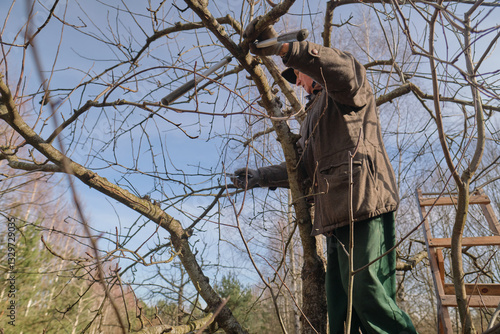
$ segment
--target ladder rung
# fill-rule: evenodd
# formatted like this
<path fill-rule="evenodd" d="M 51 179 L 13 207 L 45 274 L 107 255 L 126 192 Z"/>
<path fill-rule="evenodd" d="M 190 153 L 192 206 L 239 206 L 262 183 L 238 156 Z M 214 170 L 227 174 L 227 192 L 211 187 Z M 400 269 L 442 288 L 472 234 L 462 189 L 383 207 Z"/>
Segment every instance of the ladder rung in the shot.
<path fill-rule="evenodd" d="M 466 292 L 468 295 L 499 296 L 500 298 L 500 284 L 465 284 Z M 446 295 L 455 295 L 455 289 L 453 284 L 447 283 L 444 286 L 444 291 Z"/>
<path fill-rule="evenodd" d="M 464 237 L 462 240 L 462 246 L 466 247 L 473 246 L 477 246 L 500 245 L 500 236 L 482 236 L 480 237 Z M 451 238 L 429 238 L 429 247 L 451 248 Z"/>
<path fill-rule="evenodd" d="M 482 296 L 474 295 L 472 296 L 468 296 L 469 301 L 468 303 L 469 307 L 482 307 L 495 308 L 499 305 L 500 301 L 500 296 Z M 456 298 L 455 296 L 451 296 L 445 295 L 447 296 L 440 296 L 441 300 L 443 306 L 457 307 Z"/>
<path fill-rule="evenodd" d="M 419 197 L 420 207 L 436 205 L 435 206 L 453 205 L 457 203 L 457 197 L 442 196 L 438 198 L 437 197 L 433 198 L 425 198 Z M 469 204 L 490 204 L 490 201 L 487 195 L 471 195 L 469 198 Z"/>

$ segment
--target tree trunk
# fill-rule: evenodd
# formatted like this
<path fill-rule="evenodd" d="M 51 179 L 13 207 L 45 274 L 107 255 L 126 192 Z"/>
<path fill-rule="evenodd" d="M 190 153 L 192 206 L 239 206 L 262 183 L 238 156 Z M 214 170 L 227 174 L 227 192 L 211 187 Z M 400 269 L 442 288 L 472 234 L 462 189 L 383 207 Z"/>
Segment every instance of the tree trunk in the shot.
<path fill-rule="evenodd" d="M 296 167 L 300 159 L 296 144 L 298 137 L 291 133 L 289 126 L 283 118 L 282 105 L 278 98 L 274 95 L 260 66 L 255 65 L 252 58 L 248 53 L 244 53 L 228 36 L 226 31 L 211 14 L 204 3 L 198 0 L 185 0 L 189 7 L 198 15 L 205 25 L 238 60 L 243 67 L 251 74 L 253 80 L 261 95 L 263 105 L 271 119 L 285 158 L 293 204 L 295 211 L 304 253 L 304 261 L 302 271 L 303 288 L 302 293 L 302 310 L 305 316 L 302 320 L 303 333 L 326 333 L 327 314 L 325 286 L 325 263 L 322 257 L 322 247 L 320 237 L 312 237 L 312 219 L 306 199 L 306 189 L 304 189 L 304 182 L 305 178 Z M 266 18 L 270 19 L 269 23 L 285 14 L 295 1 L 285 0 L 266 14 Z M 269 60 L 262 59 L 266 64 Z"/>
<path fill-rule="evenodd" d="M 458 309 L 464 334 L 471 334 L 476 333 L 472 320 L 469 307 L 468 306 L 467 294 L 465 288 L 462 254 L 462 238 L 467 216 L 469 200 L 469 186 L 467 182 L 458 188 L 458 199 L 457 212 L 453 228 L 451 242 L 451 253 L 452 267 L 453 281 L 455 289 L 455 293 L 457 300 Z"/>
<path fill-rule="evenodd" d="M 293 215 L 291 209 L 290 209 L 288 213 L 288 224 L 290 228 L 291 240 L 289 250 L 290 248 L 290 265 L 292 284 L 292 292 L 295 298 L 300 304 L 299 299 L 299 285 L 297 281 L 296 274 L 296 263 L 295 255 L 294 238 L 292 234 L 294 230 L 293 225 Z M 300 315 L 298 310 L 294 306 L 293 311 L 293 326 L 295 334 L 300 334 Z M 289 190 L 288 195 L 289 193 L 289 208 L 291 208 L 291 194 Z"/>

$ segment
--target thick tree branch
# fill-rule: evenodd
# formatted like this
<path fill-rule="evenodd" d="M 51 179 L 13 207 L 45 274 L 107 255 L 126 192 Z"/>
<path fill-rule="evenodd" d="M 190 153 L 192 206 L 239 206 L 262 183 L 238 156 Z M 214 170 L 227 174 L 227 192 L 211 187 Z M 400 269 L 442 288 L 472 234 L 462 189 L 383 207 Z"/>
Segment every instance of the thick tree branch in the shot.
<path fill-rule="evenodd" d="M 5 111 L 0 114 L 0 118 L 6 122 L 31 145 L 53 163 L 61 168 L 68 168 L 75 177 L 90 187 L 114 199 L 150 219 L 170 233 L 172 243 L 192 281 L 197 290 L 211 308 L 215 308 L 223 302 L 211 286 L 208 279 L 204 274 L 189 246 L 188 240 L 189 236 L 183 228 L 180 222 L 165 212 L 158 206 L 127 191 L 66 157 L 58 150 L 35 133 L 29 125 L 25 123 L 18 111 L 9 89 L 0 76 L 0 95 L 2 103 L 6 106 Z M 222 319 L 232 319 L 230 309 L 224 308 L 218 316 Z M 225 328 L 230 333 L 243 332 L 234 328 L 234 324 Z"/>
<path fill-rule="evenodd" d="M 140 57 L 149 47 L 152 43 L 163 37 L 168 37 L 169 34 L 177 33 L 178 32 L 192 30 L 202 28 L 204 27 L 202 22 L 195 22 L 184 24 L 177 22 L 174 26 L 161 30 L 157 31 L 152 35 L 146 39 L 146 42 L 141 49 L 137 53 L 135 57 L 131 59 L 131 63 L 135 64 Z M 224 16 L 226 17 L 216 19 L 219 24 L 228 24 L 232 26 L 236 31 L 240 32 L 241 26 L 230 15 Z"/>

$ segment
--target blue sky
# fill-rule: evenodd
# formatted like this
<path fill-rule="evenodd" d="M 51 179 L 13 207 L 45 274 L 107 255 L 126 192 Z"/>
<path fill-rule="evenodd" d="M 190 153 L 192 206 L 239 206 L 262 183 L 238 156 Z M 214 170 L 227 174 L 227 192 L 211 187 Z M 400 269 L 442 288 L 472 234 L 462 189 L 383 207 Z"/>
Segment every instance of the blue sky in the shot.
<path fill-rule="evenodd" d="M 177 173 L 177 169 L 189 173 L 205 168 L 214 172 L 222 173 L 222 161 L 226 160 L 226 152 L 223 146 L 225 139 L 218 136 L 228 131 L 237 132 L 240 121 L 236 116 L 225 119 L 221 117 L 201 116 L 191 113 L 178 114 L 170 111 L 161 113 L 173 123 L 182 123 L 183 129 L 190 135 L 199 137 L 191 140 L 173 125 L 157 118 L 149 121 L 146 131 L 138 128 L 133 133 L 134 144 L 126 134 L 116 142 L 116 153 L 112 155 L 108 148 L 99 152 L 108 159 L 116 158 L 121 164 L 131 167 L 135 166 L 134 158 L 139 157 L 138 161 L 142 169 L 150 172 L 151 154 L 147 146 L 138 153 L 140 138 L 145 143 L 144 134 L 149 135 L 153 141 L 160 176 L 165 176 L 164 172 Z M 53 66 L 55 70 L 50 83 L 51 89 L 74 87 L 114 63 L 106 60 L 123 59 L 123 55 L 115 52 L 100 43 L 98 48 L 94 39 L 67 26 L 62 31 L 59 22 L 52 17 L 51 22 L 37 37 L 36 42 L 46 77 Z M 120 124 L 127 128 L 146 115 L 145 111 L 137 110 L 130 114 L 130 122 L 116 121 L 123 111 L 112 111 L 106 115 L 96 108 L 84 115 L 85 123 L 79 123 L 82 129 L 72 129 L 81 133 L 77 138 L 78 144 L 72 144 L 70 135 L 65 131 L 64 144 L 71 145 L 71 156 L 77 162 L 86 164 L 89 154 L 96 154 L 94 149 L 101 141 L 110 141 L 114 125 Z M 114 234 L 116 226 L 122 234 L 138 219 L 138 214 L 113 200 L 85 186 L 79 182 L 75 182 L 80 199 L 84 205 L 84 214 L 94 228 Z M 86 8 L 87 14 L 83 13 L 76 1 L 70 3 L 66 13 L 62 3 L 55 12 L 58 17 L 74 25 L 82 25 L 80 18 L 88 24 L 88 32 L 97 33 L 89 22 L 101 23 L 109 19 L 110 24 L 116 23 L 113 29 L 131 28 L 135 33 L 134 37 L 142 43 L 146 37 L 134 22 L 121 12 L 120 17 L 124 22 L 116 22 L 114 9 L 106 12 L 101 4 L 93 1 L 86 1 L 80 4 Z M 139 84 L 138 92 L 132 93 L 117 89 L 110 100 L 122 97 L 134 101 L 158 99 L 170 92 L 169 86 L 159 89 L 151 83 Z M 23 2 L 17 2 L 2 36 L 3 41 L 11 41 L 26 19 Z M 72 110 L 102 91 L 103 87 L 87 87 L 83 93 L 81 89 L 73 94 L 70 102 L 65 102 L 59 109 L 67 118 Z M 121 179 L 123 168 L 117 166 L 100 170 L 106 163 L 95 159 L 91 166 L 102 176 L 125 187 L 130 184 Z M 154 187 L 152 178 L 137 175 L 126 177 L 128 181 L 140 195 L 146 195 Z M 23 56 L 21 48 L 14 48 L 9 58 L 9 78 L 13 83 L 21 64 L 15 62 Z M 181 207 L 187 212 L 200 213 L 211 198 L 196 197 Z M 27 59 L 27 87 L 33 91 L 40 81 L 34 69 L 33 58 L 29 55 Z M 156 232 L 156 224 L 147 224 L 129 245 L 131 249 Z M 209 231 L 202 237 L 217 248 L 218 231 L 216 223 L 207 223 L 204 228 Z M 195 36 L 188 34 L 185 40 L 180 38 L 175 42 L 182 48 L 190 48 L 196 44 Z M 217 180 L 211 183 L 206 181 L 207 177 L 193 178 L 189 179 L 194 184 L 194 188 L 202 188 L 217 184 Z M 40 26 L 46 19 L 47 11 L 39 7 L 33 19 L 34 26 Z M 164 182 L 167 194 L 182 194 L 184 189 L 171 182 Z M 216 112 L 226 103 L 222 93 L 216 106 L 202 106 L 204 110 Z M 187 219 L 175 209 L 166 210 L 186 225 L 191 223 L 191 219 Z M 220 253 L 213 249 L 213 262 L 219 256 L 233 258 L 230 262 L 242 262 L 240 258 L 235 258 L 229 253 Z M 167 58 L 176 53 L 175 44 L 158 51 Z M 161 230 L 152 240 L 168 241 L 168 234 Z M 3 1 L 0 4 L 1 17 L 5 19 L 9 4 Z M 44 129 L 45 136 L 52 132 L 52 123 L 48 122 Z M 224 54 L 216 53 L 206 60 L 216 61 Z M 154 200 L 166 198 L 155 191 L 151 196 Z M 225 162 L 232 171 L 235 167 L 231 158 Z M 93 147 L 86 136 L 92 130 Z M 124 67 L 116 71 L 116 76 L 129 68 Z M 154 60 L 146 60 L 148 66 L 155 66 Z M 179 107 L 193 109 L 192 103 Z M 106 248 L 107 241 L 101 240 L 101 247 Z M 155 90 L 155 96 L 147 95 L 151 90 Z M 40 108 L 37 98 L 33 107 Z M 137 89 L 133 84 L 128 84 L 128 88 Z M 131 6 L 139 6 L 139 2 L 132 2 Z M 230 88 L 233 81 L 225 80 Z M 229 223 L 235 222 L 228 214 Z M 246 163 L 243 159 L 237 168 Z M 165 76 L 158 79 L 166 82 Z M 145 31 L 152 32 L 145 25 Z M 166 167 L 161 164 L 166 160 Z M 50 5 L 49 1 L 41 2 Z M 102 29 L 107 30 L 105 23 Z"/>

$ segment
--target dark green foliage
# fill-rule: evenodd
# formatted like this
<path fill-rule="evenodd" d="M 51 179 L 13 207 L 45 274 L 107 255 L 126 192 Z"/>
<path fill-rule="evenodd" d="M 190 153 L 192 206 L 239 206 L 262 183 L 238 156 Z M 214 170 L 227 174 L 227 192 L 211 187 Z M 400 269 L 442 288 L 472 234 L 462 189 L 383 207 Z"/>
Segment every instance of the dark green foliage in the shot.
<path fill-rule="evenodd" d="M 90 296 L 79 298 L 88 282 L 76 280 L 74 268 L 70 268 L 73 264 L 55 257 L 46 250 L 41 241 L 41 234 L 36 225 L 22 224 L 16 220 L 16 228 L 14 236 L 10 235 L 10 240 L 15 249 L 15 268 L 13 272 L 8 267 L 0 266 L 0 296 L 0 311 L 1 317 L 0 328 L 4 328 L 4 333 L 71 333 L 74 327 L 81 330 L 91 315 L 83 309 L 90 306 L 94 302 Z M 7 245 L 9 238 L 7 226 L 7 221 L 3 220 L 0 232 L 1 245 Z M 15 317 L 9 318 L 4 311 L 13 303 L 15 306 Z M 0 262 L 7 263 L 8 253 L 2 251 Z M 16 278 L 9 281 L 12 277 Z"/>
<path fill-rule="evenodd" d="M 246 287 L 240 282 L 235 274 L 227 274 L 221 279 L 220 283 L 215 286 L 216 290 L 222 298 L 229 298 L 227 304 L 235 316 L 243 326 L 250 333 L 276 333 L 281 331 L 278 321 L 276 318 L 276 313 L 273 307 L 270 299 L 265 300 L 259 299 L 257 295 L 253 293 L 249 287 Z"/>

